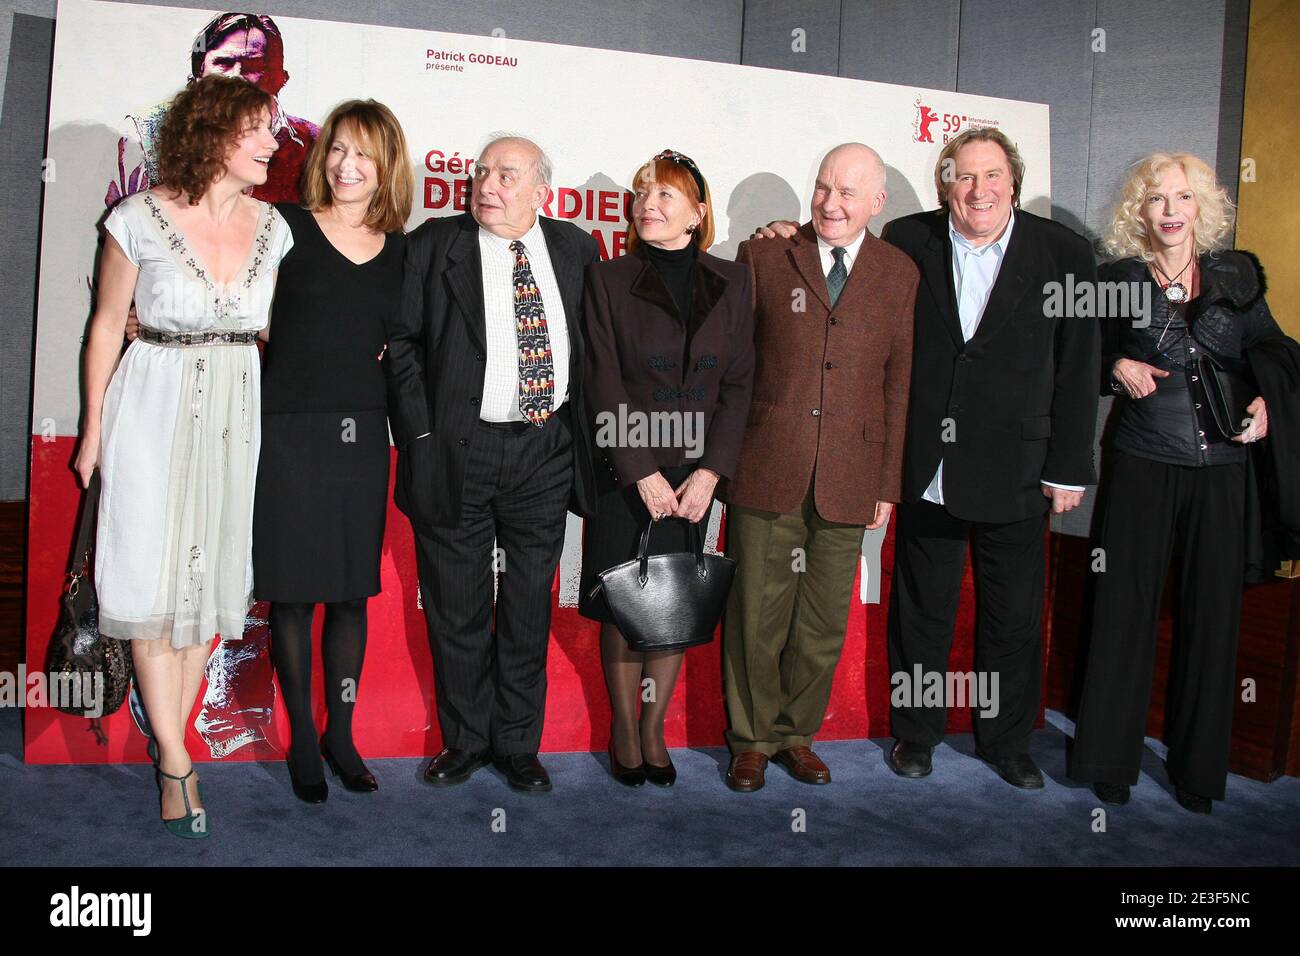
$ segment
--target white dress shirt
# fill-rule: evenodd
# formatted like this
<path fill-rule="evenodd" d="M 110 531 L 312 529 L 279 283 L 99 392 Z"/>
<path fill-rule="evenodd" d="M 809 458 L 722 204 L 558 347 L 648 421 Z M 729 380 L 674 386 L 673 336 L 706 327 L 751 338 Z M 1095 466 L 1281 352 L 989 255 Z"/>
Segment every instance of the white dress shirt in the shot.
<path fill-rule="evenodd" d="M 525 420 L 518 407 L 519 377 L 513 278 L 515 255 L 510 248 L 511 240 L 499 237 L 480 227 L 478 234 L 486 325 L 486 366 L 479 418 L 492 422 Z M 567 398 L 569 371 L 569 346 L 564 306 L 539 219 L 521 239 L 542 299 L 552 354 L 555 381 L 553 411 L 559 409 Z"/>
<path fill-rule="evenodd" d="M 949 232 L 952 248 L 952 267 L 960 323 L 964 340 L 968 343 L 976 333 L 1001 268 L 1015 223 L 1015 215 L 1013 211 L 1001 236 L 995 241 L 979 247 L 975 246 L 955 228 L 950 217 Z M 944 504 L 943 485 L 943 463 L 942 458 L 933 479 L 923 494 L 923 499 L 940 505 Z M 1042 482 L 1047 485 L 1078 491 L 1084 490 L 1082 486 L 1071 486 Z"/>
<path fill-rule="evenodd" d="M 851 273 L 855 261 L 866 234 L 865 228 L 852 243 L 843 247 L 846 252 L 843 260 L 846 273 Z M 834 257 L 832 251 L 833 246 L 818 235 L 817 240 L 821 260 L 823 275 L 828 276 L 834 264 Z"/>

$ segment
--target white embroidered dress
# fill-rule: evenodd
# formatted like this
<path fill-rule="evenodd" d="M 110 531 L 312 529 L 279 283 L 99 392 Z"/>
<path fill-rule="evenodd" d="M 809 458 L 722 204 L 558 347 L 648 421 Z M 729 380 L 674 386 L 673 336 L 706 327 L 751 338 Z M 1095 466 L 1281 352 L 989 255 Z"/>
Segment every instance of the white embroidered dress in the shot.
<path fill-rule="evenodd" d="M 213 281 L 157 198 L 149 190 L 128 196 L 111 211 L 104 225 L 139 271 L 134 296 L 143 335 L 131 343 L 111 379 L 103 403 L 100 462 L 101 484 L 95 574 L 101 633 L 122 639 L 167 639 L 178 649 L 216 637 L 240 638 L 253 592 L 251 549 L 252 506 L 260 442 L 260 366 L 256 343 L 156 344 L 145 340 L 149 329 L 168 333 L 245 332 L 261 330 L 268 322 L 276 268 L 293 241 L 286 223 L 271 205 L 262 203 L 252 248 L 234 279 L 225 287 Z"/>

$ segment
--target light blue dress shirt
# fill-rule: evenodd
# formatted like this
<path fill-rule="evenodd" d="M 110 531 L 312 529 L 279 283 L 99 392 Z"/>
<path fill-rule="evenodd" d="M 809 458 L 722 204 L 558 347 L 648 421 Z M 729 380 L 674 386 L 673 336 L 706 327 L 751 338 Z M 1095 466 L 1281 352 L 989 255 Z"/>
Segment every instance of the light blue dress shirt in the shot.
<path fill-rule="evenodd" d="M 1014 210 L 1001 236 L 993 242 L 977 247 L 955 229 L 950 216 L 949 232 L 952 248 L 952 270 L 958 305 L 959 318 L 964 340 L 968 343 L 975 335 L 1002 265 L 1015 223 Z M 933 479 L 923 494 L 923 499 L 940 505 L 944 504 L 943 489 L 943 463 L 942 458 Z M 1048 485 L 1079 491 L 1083 490 L 1082 486 L 1057 485 L 1050 482 L 1042 482 Z"/>

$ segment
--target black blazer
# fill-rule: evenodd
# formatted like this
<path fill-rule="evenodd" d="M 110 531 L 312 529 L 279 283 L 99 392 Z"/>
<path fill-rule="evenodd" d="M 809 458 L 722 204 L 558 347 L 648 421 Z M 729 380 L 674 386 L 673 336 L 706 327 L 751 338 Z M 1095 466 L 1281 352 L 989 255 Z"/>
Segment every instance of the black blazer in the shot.
<path fill-rule="evenodd" d="M 400 452 L 394 501 L 416 526 L 454 527 L 459 523 L 468 450 L 478 420 L 486 366 L 486 323 L 477 222 L 469 214 L 428 220 L 408 235 L 404 260 L 402 302 L 391 329 L 385 361 L 388 375 L 390 423 Z M 568 398 L 574 445 L 574 487 L 569 508 L 584 517 L 593 511 L 594 483 L 589 436 L 584 425 L 582 306 L 583 269 L 600 258 L 595 239 L 575 225 L 543 217 L 540 221 L 563 302 L 570 347 Z"/>
<path fill-rule="evenodd" d="M 597 416 L 606 411 L 618 419 L 620 404 L 628 411 L 702 413 L 701 456 L 687 457 L 685 447 L 613 446 L 599 448 L 619 480 L 628 485 L 665 467 L 693 463 L 730 479 L 734 474 L 750 406 L 754 372 L 753 282 L 750 267 L 699 252 L 694 271 L 690 315 L 684 325 L 668 288 L 641 246 L 632 254 L 588 267 L 586 278 L 587 402 L 598 442 L 602 431 Z M 689 356 L 685 348 L 690 331 Z"/>
<path fill-rule="evenodd" d="M 928 211 L 890 221 L 881 236 L 914 259 L 922 276 L 916 299 L 911 390 L 903 474 L 903 501 L 918 502 L 943 460 L 943 497 L 948 511 L 964 520 L 1005 523 L 1042 514 L 1050 505 L 1039 482 L 1084 485 L 1096 482 L 1092 455 L 1098 400 L 1096 385 L 1100 361 L 1100 329 L 1098 319 L 1047 316 L 1048 283 L 1062 282 L 1072 273 L 1075 286 L 1096 281 L 1096 264 L 1087 240 L 1061 225 L 1018 209 L 1006 253 L 977 331 L 969 343 L 963 340 L 954 286 L 948 212 Z"/>

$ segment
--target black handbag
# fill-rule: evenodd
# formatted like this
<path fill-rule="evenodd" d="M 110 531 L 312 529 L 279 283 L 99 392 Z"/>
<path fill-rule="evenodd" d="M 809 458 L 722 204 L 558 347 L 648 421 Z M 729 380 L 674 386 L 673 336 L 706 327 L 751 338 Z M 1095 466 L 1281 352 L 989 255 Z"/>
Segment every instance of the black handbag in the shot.
<path fill-rule="evenodd" d="M 690 522 L 692 551 L 648 556 L 650 536 L 656 522 L 650 520 L 641 536 L 637 558 L 601 572 L 598 583 L 591 591 L 593 598 L 601 589 L 617 625 L 631 648 L 638 651 L 677 650 L 710 642 L 725 604 L 736 569 L 736 561 L 722 556 L 705 554 L 698 523 Z"/>
<path fill-rule="evenodd" d="M 75 682 L 82 690 L 75 701 L 66 697 L 54 703 L 58 710 L 77 716 L 88 716 L 87 711 L 98 710 L 100 718 L 116 712 L 127 697 L 133 672 L 131 649 L 128 642 L 100 635 L 98 628 L 98 607 L 92 574 L 94 545 L 101 477 L 96 470 L 83 499 L 71 569 L 61 599 L 61 611 L 58 627 L 47 652 L 46 671 L 52 685 L 57 674 L 70 674 L 72 679 L 64 679 L 66 687 Z M 98 700 L 89 700 L 87 691 L 94 692 L 95 675 L 101 675 Z"/>
<path fill-rule="evenodd" d="M 1246 409 L 1257 392 L 1246 378 L 1245 369 L 1218 359 L 1203 349 L 1195 364 L 1205 397 L 1205 402 L 1215 426 L 1222 436 L 1229 439 L 1241 435 L 1250 423 Z"/>

